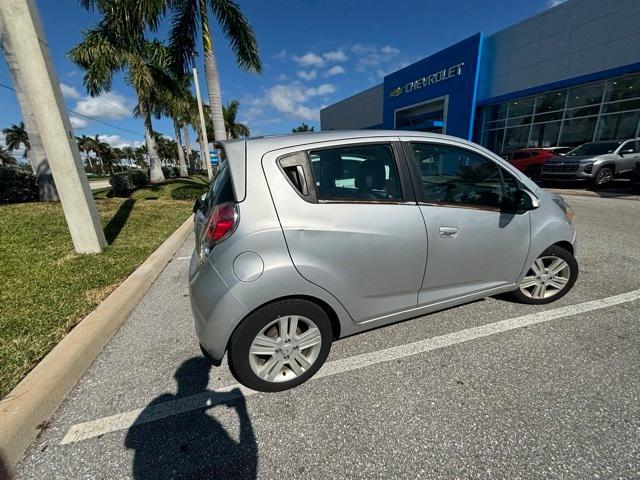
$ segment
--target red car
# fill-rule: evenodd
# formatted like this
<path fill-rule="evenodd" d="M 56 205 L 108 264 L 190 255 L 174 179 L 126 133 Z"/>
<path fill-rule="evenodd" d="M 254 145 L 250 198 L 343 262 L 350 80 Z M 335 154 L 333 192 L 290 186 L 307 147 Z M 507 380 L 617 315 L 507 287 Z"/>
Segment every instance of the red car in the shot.
<path fill-rule="evenodd" d="M 564 153 L 568 150 L 563 147 L 554 147 L 552 148 L 533 148 L 519 149 L 512 152 L 505 156 L 508 161 L 519 170 L 526 174 L 530 179 L 537 180 L 540 175 L 542 166 L 547 160 L 553 157 Z"/>

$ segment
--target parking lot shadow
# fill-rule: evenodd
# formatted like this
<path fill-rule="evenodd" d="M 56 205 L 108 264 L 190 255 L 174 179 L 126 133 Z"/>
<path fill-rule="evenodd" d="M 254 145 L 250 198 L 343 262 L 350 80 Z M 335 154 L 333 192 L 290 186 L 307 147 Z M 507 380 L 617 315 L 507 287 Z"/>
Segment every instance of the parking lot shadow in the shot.
<path fill-rule="evenodd" d="M 148 405 L 128 432 L 125 441 L 125 447 L 134 450 L 132 477 L 137 480 L 150 479 L 229 479 L 234 478 L 251 479 L 256 477 L 257 460 L 258 456 L 256 440 L 246 406 L 245 399 L 238 390 L 225 398 L 233 398 L 217 405 L 174 415 L 148 422 L 148 417 L 156 412 L 160 404 L 187 397 L 209 393 L 215 398 L 215 393 L 208 390 L 210 363 L 201 357 L 194 357 L 184 362 L 176 371 L 174 377 L 177 382 L 177 394 L 162 394 Z M 236 411 L 239 421 L 239 440 L 235 441 L 224 428 L 207 410 L 212 408 L 228 408 Z"/>

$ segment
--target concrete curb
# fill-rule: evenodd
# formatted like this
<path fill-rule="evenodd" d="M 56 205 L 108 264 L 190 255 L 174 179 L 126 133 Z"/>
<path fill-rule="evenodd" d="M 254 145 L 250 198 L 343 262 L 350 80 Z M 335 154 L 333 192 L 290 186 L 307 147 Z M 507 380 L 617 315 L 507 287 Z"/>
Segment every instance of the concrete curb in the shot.
<path fill-rule="evenodd" d="M 640 195 L 635 194 L 631 193 L 627 194 L 623 193 L 616 193 L 604 192 L 598 193 L 587 190 L 558 189 L 557 189 L 549 188 L 547 190 L 560 195 L 566 195 L 612 199 L 627 200 L 640 200 Z"/>
<path fill-rule="evenodd" d="M 0 455 L 9 468 L 13 468 L 46 423 L 83 375 L 92 362 L 121 326 L 192 230 L 192 215 L 100 304 L 73 329 L 38 364 L 0 403 Z"/>

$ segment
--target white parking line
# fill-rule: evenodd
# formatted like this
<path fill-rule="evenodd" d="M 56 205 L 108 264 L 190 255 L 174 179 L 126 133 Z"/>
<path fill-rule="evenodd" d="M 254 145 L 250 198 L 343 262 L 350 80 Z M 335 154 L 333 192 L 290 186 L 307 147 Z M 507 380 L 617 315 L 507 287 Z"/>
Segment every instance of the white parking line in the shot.
<path fill-rule="evenodd" d="M 524 327 L 635 301 L 640 300 L 640 290 L 635 290 L 623 294 L 504 320 L 408 344 L 393 347 L 329 362 L 322 367 L 310 381 L 422 353 Z M 74 425 L 70 428 L 62 439 L 61 444 L 68 444 L 95 437 L 108 433 L 127 429 L 134 425 L 146 423 L 190 411 L 205 408 L 243 396 L 248 396 L 260 393 L 236 384 L 221 388 L 214 392 L 207 392 L 170 401 L 143 409 L 139 409 Z M 144 410 L 144 417 L 140 416 Z"/>

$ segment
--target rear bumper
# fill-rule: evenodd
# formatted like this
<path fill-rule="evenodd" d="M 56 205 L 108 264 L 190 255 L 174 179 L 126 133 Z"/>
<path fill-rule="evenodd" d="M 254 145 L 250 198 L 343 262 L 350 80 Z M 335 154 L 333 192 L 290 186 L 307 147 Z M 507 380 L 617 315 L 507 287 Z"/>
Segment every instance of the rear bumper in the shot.
<path fill-rule="evenodd" d="M 224 356 L 229 339 L 236 325 L 248 314 L 248 310 L 239 299 L 235 297 L 230 288 L 217 271 L 208 260 L 200 266 L 195 251 L 191 259 L 189 270 L 189 289 L 192 313 L 194 320 L 195 331 L 201 346 L 211 357 L 214 362 L 219 363 Z"/>

